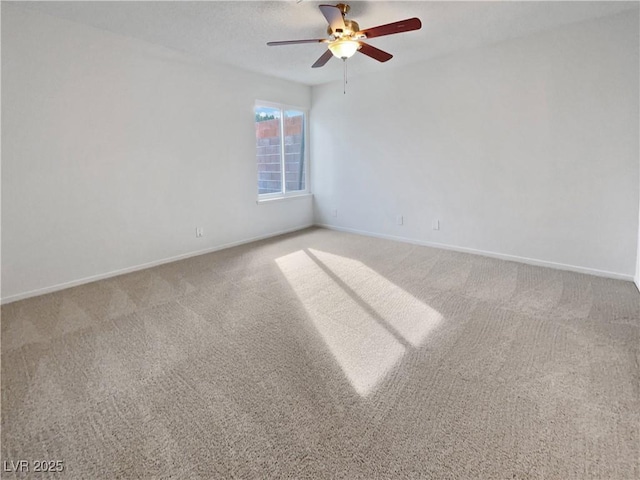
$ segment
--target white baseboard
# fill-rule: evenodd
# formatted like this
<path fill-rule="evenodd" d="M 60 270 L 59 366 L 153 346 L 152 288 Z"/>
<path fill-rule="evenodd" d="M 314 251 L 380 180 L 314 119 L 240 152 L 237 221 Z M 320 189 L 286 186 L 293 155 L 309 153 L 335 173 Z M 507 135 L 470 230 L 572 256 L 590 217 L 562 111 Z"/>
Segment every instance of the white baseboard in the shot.
<path fill-rule="evenodd" d="M 500 253 L 493 252 L 426 241 L 396 236 L 325 224 L 320 224 L 316 223 L 315 226 L 332 230 L 397 241 L 424 246 L 437 248 L 478 255 L 537 266 L 552 268 L 614 279 L 629 281 L 634 281 L 634 277 L 630 275 L 565 264 Z"/>
<path fill-rule="evenodd" d="M 245 239 L 179 255 L 158 260 L 96 275 L 54 285 L 4 297 L 0 300 L 0 304 L 4 305 L 13 302 L 85 284 L 133 272 L 150 268 L 164 264 L 233 247 L 301 230 L 315 226 L 311 223 L 289 229 Z"/>
<path fill-rule="evenodd" d="M 629 275 L 577 266 L 487 251 L 396 236 L 325 224 L 316 224 L 310 223 L 290 229 L 270 233 L 191 252 L 105 273 L 79 279 L 21 293 L 2 298 L 0 302 L 2 305 L 32 297 L 41 295 L 133 272 L 192 257 L 209 253 L 301 230 L 314 226 L 332 230 L 397 241 L 424 246 L 449 250 L 479 255 L 538 266 L 570 271 L 603 277 L 634 282 L 640 291 L 640 278 Z"/>

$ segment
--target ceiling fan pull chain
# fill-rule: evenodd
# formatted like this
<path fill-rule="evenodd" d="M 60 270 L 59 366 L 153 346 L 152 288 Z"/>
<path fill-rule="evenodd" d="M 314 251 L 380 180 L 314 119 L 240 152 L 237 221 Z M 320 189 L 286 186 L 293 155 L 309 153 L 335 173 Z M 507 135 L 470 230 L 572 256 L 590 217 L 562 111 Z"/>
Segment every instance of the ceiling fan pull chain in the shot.
<path fill-rule="evenodd" d="M 343 72 L 343 94 L 346 94 L 346 76 L 347 72 L 346 67 L 346 58 L 343 58 L 343 67 L 344 65 Z"/>
<path fill-rule="evenodd" d="M 343 85 L 343 94 L 346 94 L 346 86 L 348 83 L 348 75 L 347 58 L 343 58 Z"/>

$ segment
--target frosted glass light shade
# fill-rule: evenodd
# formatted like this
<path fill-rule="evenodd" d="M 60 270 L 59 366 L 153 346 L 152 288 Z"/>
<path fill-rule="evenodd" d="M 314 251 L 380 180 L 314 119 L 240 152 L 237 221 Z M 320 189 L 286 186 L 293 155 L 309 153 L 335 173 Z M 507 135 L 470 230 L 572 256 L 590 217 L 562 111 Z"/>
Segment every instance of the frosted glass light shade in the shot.
<path fill-rule="evenodd" d="M 359 45 L 357 41 L 346 39 L 339 39 L 329 44 L 329 48 L 335 57 L 343 59 L 352 57 L 358 49 Z"/>

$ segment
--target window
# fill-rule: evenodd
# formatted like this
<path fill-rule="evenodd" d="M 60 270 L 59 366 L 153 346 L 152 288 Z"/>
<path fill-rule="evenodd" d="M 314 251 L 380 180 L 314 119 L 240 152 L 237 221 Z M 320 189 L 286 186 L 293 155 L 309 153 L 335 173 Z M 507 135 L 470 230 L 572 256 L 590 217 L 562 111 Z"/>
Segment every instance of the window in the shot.
<path fill-rule="evenodd" d="M 304 110 L 275 104 L 257 103 L 255 109 L 256 154 L 258 176 L 258 194 L 261 199 L 299 194 L 308 192 L 308 179 L 306 133 L 306 114 Z"/>

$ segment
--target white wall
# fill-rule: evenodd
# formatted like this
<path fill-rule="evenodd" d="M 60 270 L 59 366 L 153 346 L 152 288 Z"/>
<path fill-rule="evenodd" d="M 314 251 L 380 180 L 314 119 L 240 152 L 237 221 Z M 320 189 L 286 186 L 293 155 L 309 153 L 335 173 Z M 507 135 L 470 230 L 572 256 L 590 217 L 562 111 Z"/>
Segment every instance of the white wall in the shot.
<path fill-rule="evenodd" d="M 554 30 L 380 74 L 356 76 L 357 66 L 351 66 L 347 94 L 343 96 L 341 81 L 312 88 L 312 148 L 316 223 L 365 232 L 525 258 L 535 262 L 629 279 L 634 276 L 638 233 L 639 105 L 638 22 L 636 12 Z M 441 221 L 440 231 L 431 230 L 435 218 Z M 395 225 L 398 214 L 404 215 L 404 226 Z M 371 42 L 384 49 L 384 41 Z"/>
<path fill-rule="evenodd" d="M 311 198 L 257 205 L 253 106 L 256 99 L 283 102 L 309 108 L 311 88 L 225 67 L 206 66 L 180 53 L 37 13 L 23 11 L 18 5 L 2 2 L 2 297 L 5 301 L 57 288 L 64 284 L 218 246 L 306 226 L 312 223 Z M 204 227 L 204 238 L 195 238 L 195 226 Z"/>
<path fill-rule="evenodd" d="M 636 267 L 636 271 L 634 279 L 637 288 L 640 290 L 640 218 L 639 221 L 639 225 L 637 245 Z M 639 206 L 639 216 L 640 214 L 640 204 Z M 639 185 L 640 183 L 640 178 L 639 180 Z"/>

